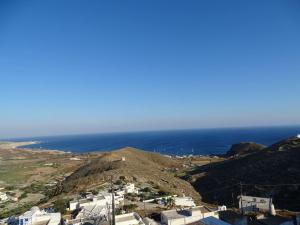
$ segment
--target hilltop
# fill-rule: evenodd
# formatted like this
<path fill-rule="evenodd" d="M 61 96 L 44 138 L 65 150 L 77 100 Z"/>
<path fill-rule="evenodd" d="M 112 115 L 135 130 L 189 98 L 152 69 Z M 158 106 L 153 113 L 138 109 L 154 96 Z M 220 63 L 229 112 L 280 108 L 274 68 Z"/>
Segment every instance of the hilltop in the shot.
<path fill-rule="evenodd" d="M 200 194 L 205 202 L 233 205 L 237 205 L 236 198 L 240 193 L 242 188 L 243 194 L 262 196 L 272 196 L 276 207 L 300 211 L 300 185 L 285 185 L 288 184 L 300 184 L 300 139 L 296 137 L 292 137 L 265 148 L 258 151 L 237 157 L 231 158 L 222 162 L 214 163 L 200 167 L 193 171 L 186 177 Z M 244 184 L 241 187 L 240 183 Z"/>
<path fill-rule="evenodd" d="M 61 191 L 69 193 L 70 192 L 74 192 L 94 186 L 100 185 L 105 183 L 112 174 L 115 182 L 121 178 L 126 180 L 126 181 L 144 184 L 147 183 L 157 187 L 165 191 L 180 195 L 184 194 L 188 196 L 192 196 L 196 201 L 200 201 L 200 196 L 194 189 L 190 183 L 175 176 L 173 172 L 182 169 L 183 165 L 181 161 L 156 153 L 139 150 L 132 148 L 125 148 L 123 149 L 102 154 L 97 158 L 93 159 L 89 162 L 78 169 L 63 182 Z"/>
<path fill-rule="evenodd" d="M 257 152 L 265 148 L 266 148 L 266 146 L 252 142 L 241 142 L 243 143 L 233 144 L 231 148 L 226 154 L 227 157 L 235 156 L 239 156 L 249 154 L 253 154 L 251 153 Z"/>

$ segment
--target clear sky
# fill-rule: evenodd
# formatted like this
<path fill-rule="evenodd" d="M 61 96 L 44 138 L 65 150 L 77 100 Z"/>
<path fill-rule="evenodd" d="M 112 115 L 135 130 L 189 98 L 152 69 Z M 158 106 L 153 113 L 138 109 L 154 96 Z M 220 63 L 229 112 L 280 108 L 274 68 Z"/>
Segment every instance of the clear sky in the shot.
<path fill-rule="evenodd" d="M 0 0 L 0 137 L 4 138 L 8 137 L 120 131 L 218 127 L 286 125 L 300 124 L 300 0 L 190 0 L 186 1 L 166 0 L 122 0 L 118 1 L 70 0 L 19 0 Z"/>

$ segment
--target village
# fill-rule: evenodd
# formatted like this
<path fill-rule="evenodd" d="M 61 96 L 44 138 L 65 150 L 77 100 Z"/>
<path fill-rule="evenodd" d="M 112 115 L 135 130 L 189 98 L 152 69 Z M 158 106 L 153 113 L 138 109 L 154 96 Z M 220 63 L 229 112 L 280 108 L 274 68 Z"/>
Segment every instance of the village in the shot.
<path fill-rule="evenodd" d="M 197 205 L 192 198 L 188 196 L 166 195 L 166 193 L 155 193 L 154 189 L 148 186 L 142 187 L 138 187 L 133 183 L 118 182 L 110 184 L 106 187 L 98 191 L 94 190 L 81 193 L 73 199 L 67 202 L 66 208 L 56 212 L 53 208 L 49 207 L 43 209 L 35 206 L 25 213 L 0 220 L 0 225 L 87 225 L 180 225 L 184 225 L 188 224 L 195 225 L 260 225 L 300 225 L 300 215 L 295 213 L 293 216 L 284 216 L 277 212 L 271 198 L 263 198 L 242 195 L 238 196 L 239 209 L 228 208 L 224 205 L 219 206 L 209 205 Z M 0 194 L 0 201 L 8 201 L 8 196 L 2 191 Z"/>

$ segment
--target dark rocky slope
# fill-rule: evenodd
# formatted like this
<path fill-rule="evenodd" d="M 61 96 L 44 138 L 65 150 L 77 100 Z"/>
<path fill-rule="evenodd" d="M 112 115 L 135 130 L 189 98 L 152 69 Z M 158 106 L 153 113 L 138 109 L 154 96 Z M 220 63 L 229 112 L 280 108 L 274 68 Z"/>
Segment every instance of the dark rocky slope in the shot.
<path fill-rule="evenodd" d="M 242 142 L 244 143 L 240 143 L 232 145 L 231 149 L 226 153 L 226 156 L 229 157 L 234 156 L 238 156 L 245 155 L 257 152 L 265 148 L 266 148 L 266 146 L 252 142 Z"/>
<path fill-rule="evenodd" d="M 225 161 L 200 167 L 189 174 L 188 178 L 195 188 L 201 195 L 204 202 L 225 204 L 229 206 L 233 204 L 237 205 L 237 201 L 236 197 L 240 194 L 240 183 L 244 184 L 242 187 L 243 194 L 259 196 L 272 196 L 276 207 L 280 208 L 300 211 L 300 185 L 289 185 L 292 184 L 300 184 L 300 138 L 293 137 L 279 142 L 269 147 L 245 156 L 231 158 Z"/>

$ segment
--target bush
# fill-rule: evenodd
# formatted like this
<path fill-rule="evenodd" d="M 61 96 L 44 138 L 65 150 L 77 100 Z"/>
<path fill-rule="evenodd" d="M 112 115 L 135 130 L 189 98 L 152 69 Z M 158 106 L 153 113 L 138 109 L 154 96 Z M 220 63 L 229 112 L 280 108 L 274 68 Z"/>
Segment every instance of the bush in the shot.
<path fill-rule="evenodd" d="M 28 195 L 28 193 L 27 192 L 23 192 L 19 198 L 22 199 L 27 197 Z"/>
<path fill-rule="evenodd" d="M 134 210 L 138 207 L 136 204 L 127 204 L 129 205 L 124 205 L 123 208 L 125 211 L 130 212 Z"/>
<path fill-rule="evenodd" d="M 16 189 L 14 186 L 9 186 L 5 187 L 6 190 L 10 191 Z"/>
<path fill-rule="evenodd" d="M 67 213 L 66 212 L 66 208 L 68 208 L 70 199 L 59 199 L 55 201 L 54 204 L 53 208 L 55 211 L 56 212 L 61 212 L 63 214 Z"/>
<path fill-rule="evenodd" d="M 23 188 L 22 190 L 28 193 L 40 193 L 45 191 L 45 187 L 43 183 L 39 182 L 35 182 L 33 183 L 29 186 Z"/>
<path fill-rule="evenodd" d="M 91 191 L 93 195 L 98 195 L 99 191 L 97 190 L 93 190 Z"/>
<path fill-rule="evenodd" d="M 121 185 L 123 183 L 122 180 L 118 180 L 114 183 L 117 185 Z"/>
<path fill-rule="evenodd" d="M 158 193 L 160 196 L 164 196 L 171 195 L 171 192 L 168 191 L 162 188 L 160 188 L 158 192 Z"/>
<path fill-rule="evenodd" d="M 151 192 L 153 190 L 149 187 L 146 187 L 141 190 L 143 192 Z"/>
<path fill-rule="evenodd" d="M 27 204 L 21 205 L 20 206 L 14 209 L 10 210 L 0 210 L 0 219 L 2 219 L 8 217 L 12 215 L 18 215 L 24 213 L 24 212 L 29 210 L 32 206 L 35 206 L 31 203 Z"/>

